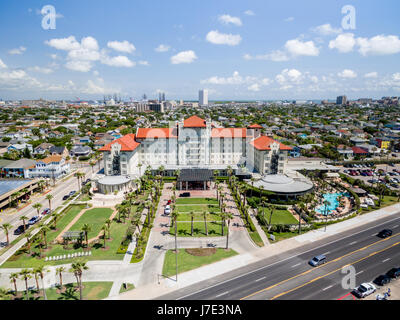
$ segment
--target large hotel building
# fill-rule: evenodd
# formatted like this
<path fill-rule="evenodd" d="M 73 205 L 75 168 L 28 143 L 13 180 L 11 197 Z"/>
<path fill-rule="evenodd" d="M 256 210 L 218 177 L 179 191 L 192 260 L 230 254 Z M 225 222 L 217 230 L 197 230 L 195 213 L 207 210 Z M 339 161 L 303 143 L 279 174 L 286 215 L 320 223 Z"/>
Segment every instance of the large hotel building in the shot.
<path fill-rule="evenodd" d="M 184 120 L 178 121 L 168 128 L 137 128 L 136 134 L 129 134 L 112 142 L 100 149 L 104 154 L 104 184 L 115 185 L 118 181 L 118 176 L 122 178 L 119 184 L 123 184 L 143 174 L 145 169 L 149 167 L 155 172 L 160 166 L 164 167 L 166 175 L 172 175 L 177 171 L 197 169 L 212 172 L 218 170 L 221 174 L 225 174 L 228 167 L 232 168 L 235 172 L 244 167 L 250 172 L 256 172 L 262 175 L 283 174 L 288 152 L 291 148 L 261 134 L 262 127 L 258 125 L 253 125 L 247 128 L 217 128 L 212 125 L 211 120 L 202 119 L 197 116 L 193 116 Z M 116 191 L 115 187 L 107 191 Z"/>

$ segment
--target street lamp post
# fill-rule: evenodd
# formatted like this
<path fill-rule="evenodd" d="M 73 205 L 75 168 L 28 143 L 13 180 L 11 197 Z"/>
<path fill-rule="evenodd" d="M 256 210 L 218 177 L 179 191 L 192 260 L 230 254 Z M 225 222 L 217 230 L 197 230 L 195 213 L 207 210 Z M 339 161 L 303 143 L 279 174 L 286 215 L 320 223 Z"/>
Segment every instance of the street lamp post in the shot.
<path fill-rule="evenodd" d="M 326 232 L 327 222 L 327 207 L 329 203 L 330 205 L 330 202 L 326 200 L 324 201 L 325 209 L 325 213 L 324 211 L 325 215 L 325 225 L 324 232 Z"/>

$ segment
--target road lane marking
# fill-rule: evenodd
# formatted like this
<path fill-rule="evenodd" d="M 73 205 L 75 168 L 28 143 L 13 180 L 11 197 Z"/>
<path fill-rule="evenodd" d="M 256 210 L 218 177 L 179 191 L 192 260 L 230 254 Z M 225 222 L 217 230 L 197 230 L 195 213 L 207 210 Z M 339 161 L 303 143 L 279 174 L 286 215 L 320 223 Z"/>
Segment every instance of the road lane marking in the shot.
<path fill-rule="evenodd" d="M 327 252 L 322 255 L 327 255 L 331 253 L 330 251 Z"/>
<path fill-rule="evenodd" d="M 229 293 L 229 291 L 227 291 L 225 292 L 220 294 L 216 296 L 216 298 L 220 297 Z"/>
<path fill-rule="evenodd" d="M 400 225 L 396 225 L 391 228 L 396 228 Z"/>
<path fill-rule="evenodd" d="M 364 272 L 364 270 L 360 271 L 357 273 L 355 274 L 358 275 Z"/>
<path fill-rule="evenodd" d="M 349 245 L 353 245 L 357 243 L 357 241 L 354 241 L 349 244 Z"/>
<path fill-rule="evenodd" d="M 256 282 L 266 279 L 265 275 L 264 277 L 260 278 L 254 281 Z"/>
<path fill-rule="evenodd" d="M 344 266 L 341 267 L 336 269 L 322 276 L 317 277 L 307 282 L 292 289 L 288 290 L 273 297 L 269 300 L 273 300 L 279 297 L 296 290 L 309 284 L 334 273 L 340 271 L 338 270 L 342 270 Z M 370 257 L 379 253 L 387 250 L 391 248 L 400 244 L 400 242 L 397 242 L 388 247 L 372 253 L 367 256 L 353 262 L 345 265 L 346 266 L 348 266 L 353 265 Z"/>
<path fill-rule="evenodd" d="M 340 260 L 357 252 L 362 251 L 372 246 L 392 238 L 393 237 L 400 235 L 400 233 L 398 233 L 390 237 L 382 239 L 378 241 L 368 245 L 362 248 L 355 250 L 335 259 L 328 262 L 320 266 L 315 267 L 299 274 L 282 281 L 279 282 L 266 288 L 260 290 L 246 296 L 242 298 L 239 300 L 243 300 L 250 297 L 262 292 L 269 290 L 279 285 L 289 281 L 296 278 L 307 274 L 322 267 L 334 262 L 336 262 Z M 373 254 L 368 255 L 372 257 Z"/>
<path fill-rule="evenodd" d="M 321 290 L 324 291 L 325 291 L 333 287 L 333 285 L 331 285 L 327 287 L 323 289 Z"/>
<path fill-rule="evenodd" d="M 299 263 L 297 264 L 292 266 L 293 269 L 295 267 L 301 265 L 301 263 Z"/>
<path fill-rule="evenodd" d="M 382 261 L 383 263 L 386 262 L 390 260 L 390 258 L 388 258 Z"/>
<path fill-rule="evenodd" d="M 180 300 L 193 295 L 210 289 L 224 284 L 228 282 L 233 281 L 259 271 L 270 267 L 283 262 L 294 258 L 306 253 L 316 250 L 316 248 L 312 248 L 302 252 L 281 260 L 277 261 L 265 266 L 260 267 L 256 269 L 229 279 L 223 281 L 211 286 L 199 290 L 195 292 L 192 292 L 183 296 L 176 298 L 176 300 Z M 399 219 L 399 217 L 397 217 L 381 223 L 359 231 L 346 236 L 339 239 L 333 240 L 322 245 L 323 248 L 329 245 L 340 241 L 345 239 L 362 233 L 375 228 L 389 223 L 395 221 Z M 344 233 L 349 230 L 345 230 L 338 233 Z M 319 242 L 324 240 L 323 238 L 318 240 Z"/>

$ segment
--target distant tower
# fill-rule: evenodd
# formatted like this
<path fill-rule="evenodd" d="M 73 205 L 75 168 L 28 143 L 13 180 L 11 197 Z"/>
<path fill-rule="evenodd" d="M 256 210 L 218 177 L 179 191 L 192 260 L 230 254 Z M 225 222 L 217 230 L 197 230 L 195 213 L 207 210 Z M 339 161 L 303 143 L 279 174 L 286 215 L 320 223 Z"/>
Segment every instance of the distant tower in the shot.
<path fill-rule="evenodd" d="M 145 94 L 143 94 L 143 100 L 147 100 L 147 95 Z"/>
<path fill-rule="evenodd" d="M 166 101 L 165 94 L 163 91 L 162 96 L 162 101 Z"/>
<path fill-rule="evenodd" d="M 204 89 L 199 91 L 199 105 L 202 106 L 207 106 L 208 104 L 208 90 L 207 90 Z"/>
<path fill-rule="evenodd" d="M 337 105 L 343 105 L 347 104 L 347 98 L 344 94 L 344 96 L 338 96 L 336 102 Z"/>

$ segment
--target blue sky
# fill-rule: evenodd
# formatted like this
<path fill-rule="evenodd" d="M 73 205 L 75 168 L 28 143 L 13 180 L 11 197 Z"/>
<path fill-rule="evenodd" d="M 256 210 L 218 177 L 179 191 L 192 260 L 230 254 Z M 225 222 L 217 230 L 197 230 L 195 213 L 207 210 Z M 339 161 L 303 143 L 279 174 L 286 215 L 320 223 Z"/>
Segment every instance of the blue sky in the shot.
<path fill-rule="evenodd" d="M 142 1 L 122 0 L 52 1 L 2 0 L 0 6 L 0 99 L 46 98 L 55 99 L 102 99 L 104 94 L 120 93 L 125 98 L 140 98 L 145 92 L 149 98 L 158 97 L 157 91 L 165 91 L 167 99 L 197 99 L 198 89 L 208 88 L 210 99 L 330 99 L 345 93 L 349 98 L 393 96 L 400 96 L 400 25 L 398 15 L 400 4 L 395 0 L 322 1 L 318 0 L 293 1 L 283 0 L 278 1 L 188 0 L 156 0 Z M 41 8 L 46 5 L 53 5 L 57 13 L 55 30 L 43 30 Z M 356 26 L 355 30 L 342 28 L 342 8 L 345 4 L 355 7 Z"/>

